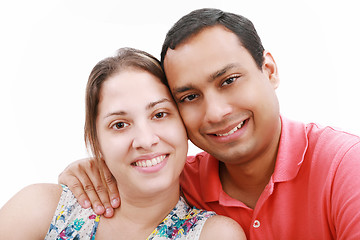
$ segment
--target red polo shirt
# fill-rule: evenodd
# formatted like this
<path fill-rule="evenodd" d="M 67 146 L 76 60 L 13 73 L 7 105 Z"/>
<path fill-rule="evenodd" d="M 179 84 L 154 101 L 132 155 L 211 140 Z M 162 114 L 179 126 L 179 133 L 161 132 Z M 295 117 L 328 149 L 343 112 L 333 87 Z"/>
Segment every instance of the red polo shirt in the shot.
<path fill-rule="evenodd" d="M 260 197 L 254 210 L 248 207 L 240 201 L 232 198 L 223 191 L 219 176 L 219 161 L 206 153 L 201 153 L 194 157 L 188 157 L 181 179 L 181 185 L 185 196 L 189 203 L 201 208 L 215 211 L 219 214 L 231 217 L 241 225 L 249 239 L 360 239 L 360 137 L 336 130 L 329 127 L 322 128 L 313 123 L 307 125 L 282 118 L 282 130 L 275 170 L 270 180 Z"/>

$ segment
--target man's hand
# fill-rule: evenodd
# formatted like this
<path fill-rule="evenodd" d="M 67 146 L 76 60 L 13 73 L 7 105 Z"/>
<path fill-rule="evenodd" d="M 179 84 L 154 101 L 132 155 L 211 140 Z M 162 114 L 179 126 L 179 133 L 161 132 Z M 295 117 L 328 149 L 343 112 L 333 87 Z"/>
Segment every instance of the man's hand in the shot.
<path fill-rule="evenodd" d="M 120 199 L 115 178 L 114 178 L 104 161 L 97 161 L 94 159 L 81 159 L 70 164 L 58 177 L 58 182 L 61 184 L 67 185 L 73 193 L 82 207 L 87 208 L 91 206 L 96 214 L 102 214 L 106 217 L 112 217 L 114 213 L 114 208 L 118 208 L 120 205 Z"/>

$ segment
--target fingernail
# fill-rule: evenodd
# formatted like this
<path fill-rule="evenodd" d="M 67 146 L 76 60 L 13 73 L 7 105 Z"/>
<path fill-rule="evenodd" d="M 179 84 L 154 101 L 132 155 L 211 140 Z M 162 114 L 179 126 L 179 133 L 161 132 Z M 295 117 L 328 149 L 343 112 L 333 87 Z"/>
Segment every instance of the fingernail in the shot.
<path fill-rule="evenodd" d="M 111 202 L 111 203 L 113 207 L 118 205 L 119 201 L 119 199 L 118 198 L 114 198 Z"/>
<path fill-rule="evenodd" d="M 98 212 L 98 213 L 102 213 L 104 211 L 104 207 L 102 206 L 97 206 L 96 209 Z"/>
<path fill-rule="evenodd" d="M 110 208 L 106 208 L 106 213 L 107 215 L 112 214 L 112 209 Z"/>
<path fill-rule="evenodd" d="M 84 206 L 85 208 L 89 208 L 91 205 L 90 206 L 90 201 L 86 200 L 84 202 Z"/>

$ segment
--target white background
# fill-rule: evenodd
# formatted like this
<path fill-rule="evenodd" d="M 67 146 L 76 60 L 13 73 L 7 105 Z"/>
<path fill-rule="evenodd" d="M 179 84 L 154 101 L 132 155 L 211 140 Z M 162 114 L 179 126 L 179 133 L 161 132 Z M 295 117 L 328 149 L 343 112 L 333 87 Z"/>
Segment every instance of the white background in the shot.
<path fill-rule="evenodd" d="M 239 0 L 229 1 L 74 1 L 67 0 L 56 1 L 1 1 L 0 6 L 0 181 L 1 186 L 0 207 L 20 189 L 29 184 L 39 182 L 57 182 L 58 175 L 70 162 L 88 156 L 83 141 L 84 105 L 84 91 L 88 75 L 93 67 L 99 60 L 112 54 L 117 48 L 127 46 L 143 49 L 158 57 L 166 32 L 180 17 L 197 8 L 214 7 L 244 15 L 253 21 L 266 49 L 272 53 L 278 65 L 281 82 L 278 92 L 282 113 L 287 117 L 307 122 L 315 121 L 324 125 L 331 125 L 360 135 L 359 93 L 360 19 L 359 9 L 357 1 L 318 1 L 314 0 L 300 1 L 243 1 Z M 190 147 L 190 154 L 196 153 L 197 149 Z"/>

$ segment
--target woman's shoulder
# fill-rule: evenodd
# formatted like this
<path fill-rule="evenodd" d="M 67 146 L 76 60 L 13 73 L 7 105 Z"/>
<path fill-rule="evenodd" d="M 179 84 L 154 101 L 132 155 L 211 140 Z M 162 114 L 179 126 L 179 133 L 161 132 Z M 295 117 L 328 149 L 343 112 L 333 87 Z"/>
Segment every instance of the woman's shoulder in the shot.
<path fill-rule="evenodd" d="M 201 220 L 205 220 L 215 215 L 216 215 L 216 213 L 212 211 L 202 210 L 204 209 L 197 209 L 199 208 L 189 206 L 185 199 L 181 196 L 180 199 L 177 204 L 176 206 L 170 214 L 173 214 L 177 216 L 177 218 L 181 219 L 185 221 L 191 221 L 192 223 L 196 223 Z"/>
<path fill-rule="evenodd" d="M 61 234 L 66 233 L 68 237 L 72 237 L 74 238 L 81 239 L 95 236 L 98 225 L 100 218 L 101 217 L 95 214 L 92 208 L 82 208 L 73 194 L 68 188 L 67 186 L 62 185 L 62 193 L 56 209 L 55 214 L 53 212 L 53 217 L 47 234 L 45 239 L 57 239 Z"/>
<path fill-rule="evenodd" d="M 20 190 L 19 194 L 28 196 L 32 199 L 36 201 L 51 201 L 52 203 L 56 203 L 58 202 L 62 192 L 62 188 L 61 185 L 57 184 L 47 183 L 39 183 L 35 184 L 32 184 L 25 187 L 21 190 Z"/>
<path fill-rule="evenodd" d="M 197 207 L 190 207 L 182 197 L 181 197 L 176 206 L 163 223 L 159 225 L 157 230 L 160 232 L 166 232 L 172 236 L 176 235 L 180 239 L 204 239 L 208 240 L 215 239 L 233 239 L 239 240 L 246 239 L 244 232 L 237 222 L 228 217 L 218 215 L 214 212 L 196 208 Z M 166 225 L 165 230 L 163 225 Z"/>
<path fill-rule="evenodd" d="M 22 238 L 31 239 L 39 239 L 39 237 L 44 238 L 54 213 L 62 191 L 61 186 L 56 184 L 32 184 L 22 189 L 16 194 L 4 205 L 0 211 L 0 231 L 4 236 L 11 236 L 12 239 L 18 239 Z M 5 235 L 6 234 L 12 234 L 10 235 Z"/>
<path fill-rule="evenodd" d="M 22 213 L 20 215 L 24 216 L 30 215 L 30 217 L 35 218 L 42 217 L 42 219 L 47 217 L 51 219 L 52 215 L 54 212 L 62 192 L 61 186 L 56 184 L 49 184 L 42 183 L 36 184 L 29 185 L 25 187 L 12 197 L 4 206 L 4 210 Z"/>
<path fill-rule="evenodd" d="M 202 229 L 202 231 L 200 235 L 200 240 L 204 239 L 208 240 L 215 239 L 226 239 L 241 240 L 245 240 L 246 236 L 243 230 L 238 223 L 234 220 L 228 217 L 220 215 L 216 215 L 208 219 L 205 223 Z"/>

